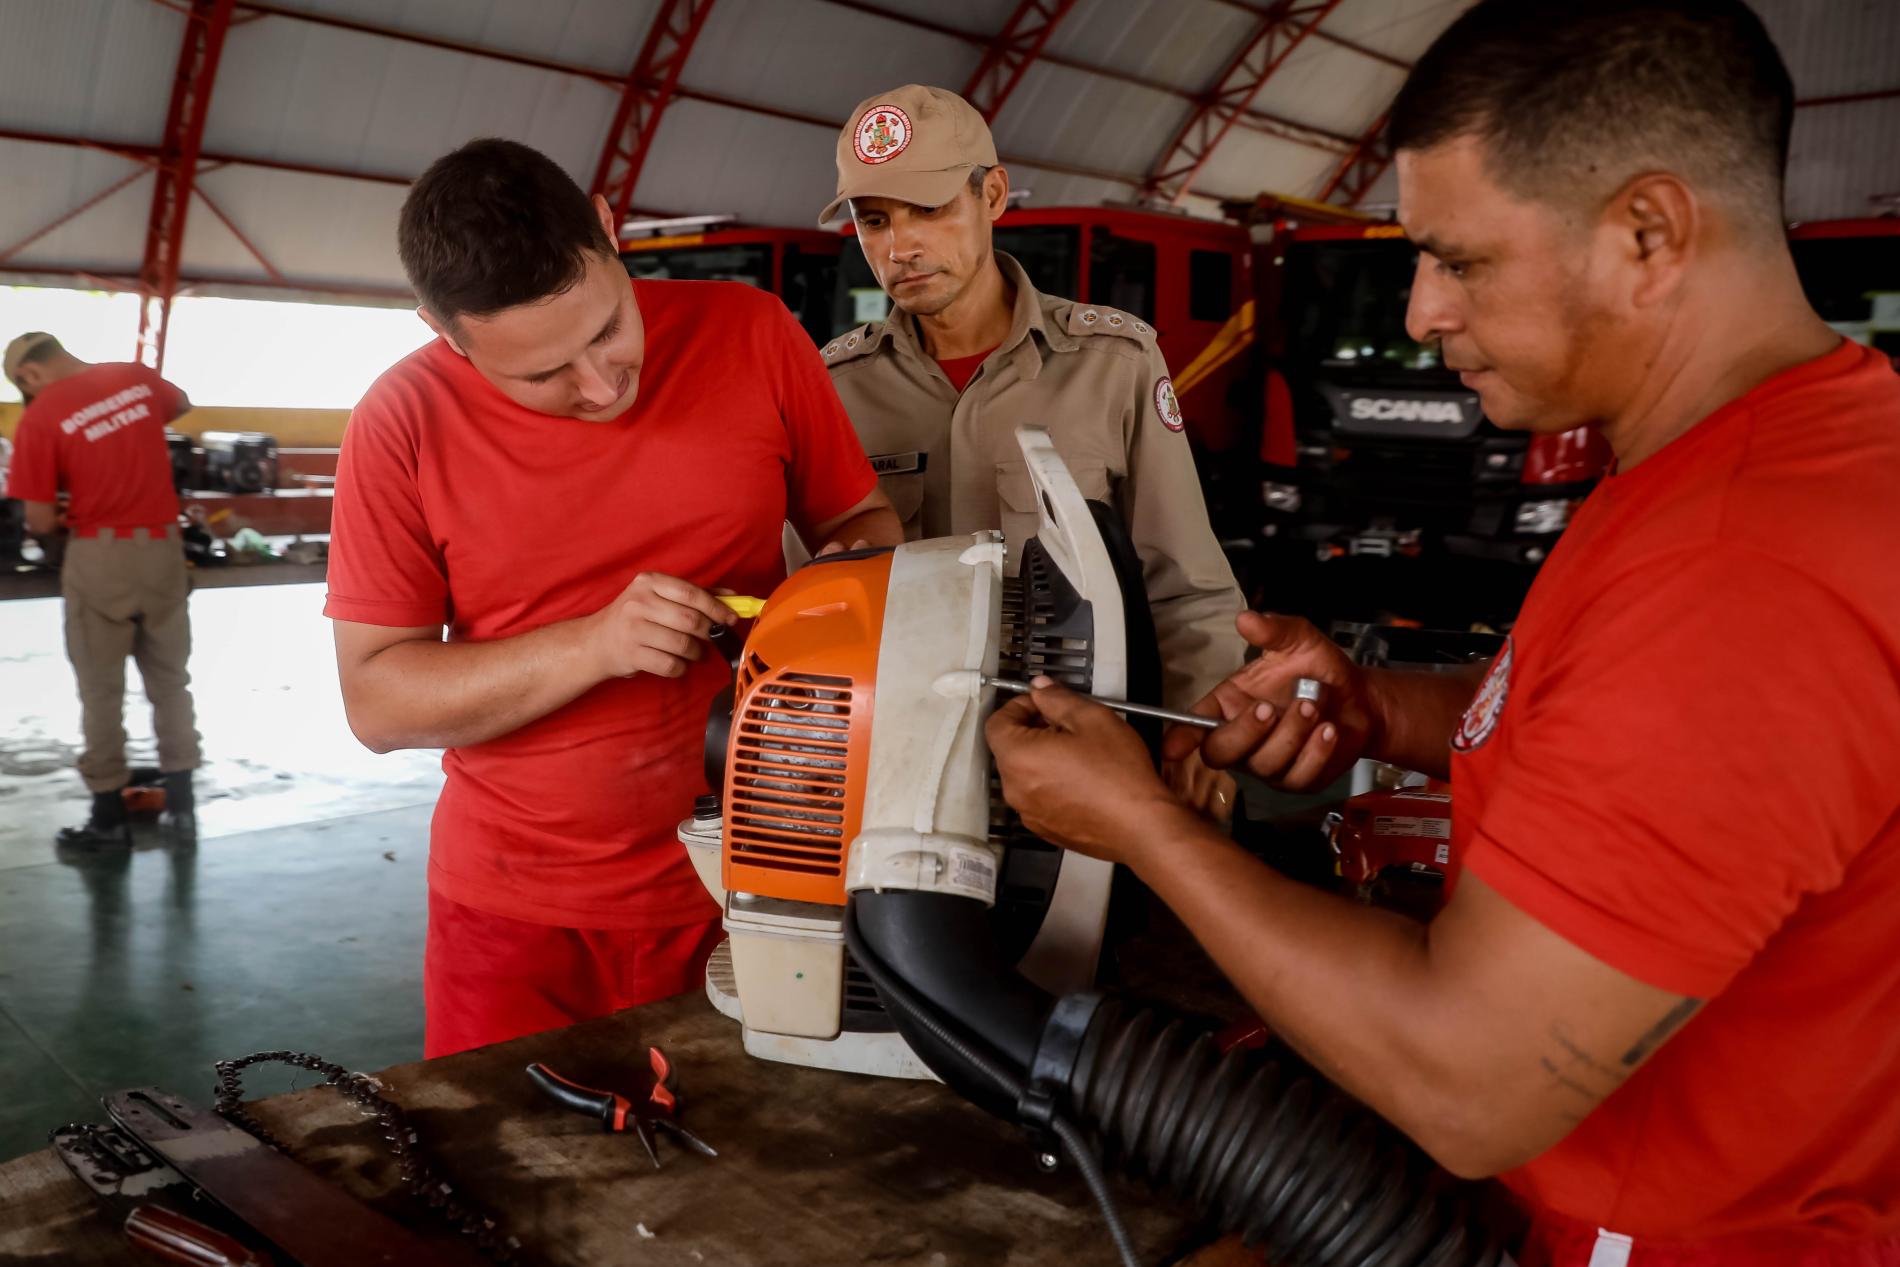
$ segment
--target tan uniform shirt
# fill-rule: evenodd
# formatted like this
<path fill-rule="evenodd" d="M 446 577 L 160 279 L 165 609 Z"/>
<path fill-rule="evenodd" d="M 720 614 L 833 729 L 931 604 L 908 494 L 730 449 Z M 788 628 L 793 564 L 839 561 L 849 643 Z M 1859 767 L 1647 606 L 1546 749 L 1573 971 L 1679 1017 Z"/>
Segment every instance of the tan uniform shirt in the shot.
<path fill-rule="evenodd" d="M 1140 559 L 1158 637 L 1166 704 L 1188 706 L 1240 666 L 1245 648 L 1233 624 L 1244 602 L 1212 528 L 1153 327 L 1124 312 L 1038 294 L 1017 261 L 999 252 L 996 259 L 1016 294 L 1011 330 L 960 394 L 918 340 L 912 319 L 895 307 L 885 321 L 861 327 L 824 346 L 823 360 L 910 540 L 1001 528 L 1013 562 L 1039 520 L 1032 483 L 1013 434 L 1020 424 L 1046 427 L 1085 497 L 1104 501 L 1120 512 Z"/>

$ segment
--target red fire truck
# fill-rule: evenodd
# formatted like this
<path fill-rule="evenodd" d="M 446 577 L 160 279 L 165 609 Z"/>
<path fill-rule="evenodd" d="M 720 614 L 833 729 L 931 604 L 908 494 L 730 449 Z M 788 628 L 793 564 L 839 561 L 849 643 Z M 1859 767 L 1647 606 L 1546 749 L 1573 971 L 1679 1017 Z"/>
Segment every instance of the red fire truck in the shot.
<path fill-rule="evenodd" d="M 818 344 L 828 341 L 834 285 L 843 242 L 837 234 L 815 230 L 750 227 L 711 227 L 702 231 L 645 236 L 623 235 L 619 256 L 631 277 L 739 281 L 777 294 Z"/>
<path fill-rule="evenodd" d="M 1418 253 L 1395 224 L 1300 226 L 1276 222 L 1258 303 L 1273 318 L 1263 323 L 1263 394 L 1259 443 L 1266 536 L 1298 541 L 1321 559 L 1442 553 L 1537 565 L 1546 555 L 1578 503 L 1608 466 L 1608 448 L 1588 430 L 1537 436 L 1501 430 L 1484 417 L 1478 399 L 1441 363 L 1437 347 L 1413 342 L 1403 325 Z"/>

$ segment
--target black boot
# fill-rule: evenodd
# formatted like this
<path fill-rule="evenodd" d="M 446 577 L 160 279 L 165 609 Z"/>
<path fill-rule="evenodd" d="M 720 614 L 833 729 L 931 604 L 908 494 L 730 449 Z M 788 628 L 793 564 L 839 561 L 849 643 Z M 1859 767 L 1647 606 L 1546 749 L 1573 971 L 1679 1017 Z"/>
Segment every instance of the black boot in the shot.
<path fill-rule="evenodd" d="M 161 781 L 165 791 L 166 805 L 163 821 L 176 843 L 187 844 L 196 843 L 195 796 L 192 771 L 187 770 L 163 774 Z"/>
<path fill-rule="evenodd" d="M 131 830 L 121 790 L 93 794 L 91 812 L 87 822 L 80 826 L 59 829 L 55 840 L 59 846 L 75 848 L 128 847 L 132 844 Z"/>

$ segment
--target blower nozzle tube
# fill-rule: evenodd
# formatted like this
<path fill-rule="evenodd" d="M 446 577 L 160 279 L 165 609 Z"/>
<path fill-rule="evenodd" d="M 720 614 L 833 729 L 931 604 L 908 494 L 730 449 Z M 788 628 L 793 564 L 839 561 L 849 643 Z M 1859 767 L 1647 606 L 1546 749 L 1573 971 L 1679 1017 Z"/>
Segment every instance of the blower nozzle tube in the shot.
<path fill-rule="evenodd" d="M 1272 1262 L 1320 1267 L 1498 1267 L 1509 1262 L 1479 1223 L 1463 1189 L 1387 1123 L 1328 1083 L 1284 1047 L 1220 1052 L 1206 1025 L 1086 995 L 1051 998 L 999 959 L 979 902 L 939 893 L 859 891 L 851 896 L 843 929 L 853 957 L 864 967 L 905 1039 L 946 1083 L 993 1114 L 1063 1143 L 1101 1204 L 1125 1264 L 1139 1262 L 1085 1137 L 1093 1137 L 1106 1162 L 1185 1198 L 1220 1228 L 1266 1248 Z"/>

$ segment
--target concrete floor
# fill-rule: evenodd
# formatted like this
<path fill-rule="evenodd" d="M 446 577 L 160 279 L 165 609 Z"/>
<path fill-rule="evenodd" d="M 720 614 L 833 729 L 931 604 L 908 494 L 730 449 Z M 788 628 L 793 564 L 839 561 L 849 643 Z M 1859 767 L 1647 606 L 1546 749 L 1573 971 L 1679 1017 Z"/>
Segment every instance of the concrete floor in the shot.
<path fill-rule="evenodd" d="M 344 722 L 319 585 L 198 592 L 192 599 L 194 690 L 207 759 L 199 779 L 200 844 L 179 850 L 144 826 L 131 853 L 75 854 L 52 846 L 54 829 L 84 817 L 85 791 L 71 767 L 78 740 L 77 698 L 61 646 L 59 600 L 0 602 L 0 1086 L 0 1160 L 40 1147 L 50 1126 L 96 1116 L 100 1092 L 152 1083 L 208 1100 L 213 1061 L 275 1046 L 311 1050 L 352 1067 L 373 1069 L 421 1055 L 420 965 L 428 820 L 442 776 L 434 753 L 371 754 L 355 742 Z M 136 685 L 128 691 L 127 726 L 135 765 L 154 757 L 149 715 Z"/>

